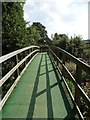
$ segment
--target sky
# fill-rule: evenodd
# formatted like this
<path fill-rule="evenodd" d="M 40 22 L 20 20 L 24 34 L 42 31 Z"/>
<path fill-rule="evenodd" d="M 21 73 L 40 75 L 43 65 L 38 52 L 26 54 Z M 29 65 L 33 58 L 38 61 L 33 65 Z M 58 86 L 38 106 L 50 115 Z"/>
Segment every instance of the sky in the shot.
<path fill-rule="evenodd" d="M 26 0 L 26 2 L 24 6 L 24 18 L 26 21 L 30 21 L 30 26 L 32 23 L 33 22 L 39 22 L 45 26 L 48 33 L 48 36 L 51 37 L 51 34 L 57 33 L 60 34 L 68 34 L 69 38 L 71 36 L 77 35 L 81 35 L 83 38 L 84 39 L 88 39 L 88 4 L 89 0 Z"/>

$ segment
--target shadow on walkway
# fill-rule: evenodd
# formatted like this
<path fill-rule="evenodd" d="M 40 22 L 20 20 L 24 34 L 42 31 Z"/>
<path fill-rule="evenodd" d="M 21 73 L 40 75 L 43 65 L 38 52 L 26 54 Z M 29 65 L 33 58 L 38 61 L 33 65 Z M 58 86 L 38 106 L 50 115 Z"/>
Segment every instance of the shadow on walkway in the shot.
<path fill-rule="evenodd" d="M 66 109 L 68 114 L 67 115 L 65 118 L 62 119 L 66 120 L 68 119 L 75 120 L 76 119 L 74 115 L 75 110 L 71 108 L 70 102 L 69 102 L 65 92 L 64 88 L 62 84 L 62 80 L 60 80 L 60 76 L 58 75 L 58 71 L 55 66 L 52 62 L 51 57 L 50 59 L 51 63 L 52 63 L 53 69 L 55 73 L 56 79 L 57 77 L 57 81 L 60 91 L 61 92 L 64 103 Z"/>
<path fill-rule="evenodd" d="M 52 60 L 48 58 L 47 59 L 47 54 L 42 54 L 38 69 L 37 74 L 35 81 L 35 82 L 32 95 L 31 97 L 31 101 L 29 107 L 27 118 L 27 119 L 30 118 L 31 118 L 30 120 L 33 118 L 34 109 L 35 107 L 36 97 L 40 96 L 41 95 L 46 92 L 47 102 L 47 116 L 48 120 L 50 118 L 52 118 L 52 120 L 54 119 L 53 110 L 52 100 L 51 91 L 52 88 L 58 85 L 59 87 L 60 92 L 61 92 L 64 103 L 68 114 L 67 115 L 64 119 L 64 120 L 69 119 L 70 119 L 74 120 L 73 111 L 68 100 L 63 87 L 62 85 L 62 81 L 61 81 L 59 76 L 54 65 L 53 64 Z M 39 80 L 40 74 L 40 70 L 42 66 L 41 64 L 43 60 L 43 57 L 45 57 L 45 68 L 46 72 L 42 74 L 46 74 L 46 89 L 44 89 L 38 93 L 37 92 Z M 52 72 L 50 71 L 48 69 L 48 64 L 47 62 L 49 59 L 53 67 L 53 70 L 51 71 L 54 71 L 55 75 L 57 80 L 55 84 L 54 82 L 54 84 L 50 86 L 50 83 L 49 72 Z"/>
<path fill-rule="evenodd" d="M 41 57 L 41 58 L 38 69 L 37 74 L 35 81 L 35 82 L 32 95 L 30 104 L 28 112 L 27 119 L 30 118 L 34 117 L 33 116 L 35 104 L 36 99 L 36 95 L 38 87 L 39 80 L 40 68 L 43 57 L 43 53 Z"/>

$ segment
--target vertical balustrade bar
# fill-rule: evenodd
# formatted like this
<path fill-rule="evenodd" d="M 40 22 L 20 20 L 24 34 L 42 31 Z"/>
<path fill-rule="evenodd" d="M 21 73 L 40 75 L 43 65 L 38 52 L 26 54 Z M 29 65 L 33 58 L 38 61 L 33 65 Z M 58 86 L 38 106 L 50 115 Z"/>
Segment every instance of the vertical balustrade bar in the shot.
<path fill-rule="evenodd" d="M 57 55 L 59 58 L 59 53 L 57 48 Z M 58 65 L 58 59 L 57 61 L 57 67 Z"/>
<path fill-rule="evenodd" d="M 82 70 L 79 65 L 76 65 L 76 81 L 80 86 L 81 82 L 82 72 Z M 76 87 L 75 89 L 75 100 L 78 106 L 80 107 L 80 103 L 81 105 L 80 100 L 80 93 L 78 89 Z"/>
<path fill-rule="evenodd" d="M 29 50 L 29 53 L 31 53 L 31 47 Z M 30 61 L 31 57 L 31 55 L 29 59 Z"/>
<path fill-rule="evenodd" d="M 65 65 L 65 56 L 63 52 L 62 60 L 63 59 L 62 63 Z"/>
<path fill-rule="evenodd" d="M 24 57 L 26 57 L 27 54 L 25 50 L 24 55 L 25 53 Z M 26 61 L 25 59 L 24 66 L 26 66 Z"/>
<path fill-rule="evenodd" d="M 16 63 L 17 65 L 19 60 L 18 59 L 18 55 L 16 55 Z M 17 68 L 17 76 L 19 76 L 19 68 Z"/>
<path fill-rule="evenodd" d="M 30 54 L 30 49 L 28 49 L 28 54 Z"/>
<path fill-rule="evenodd" d="M 65 56 L 63 52 L 62 57 L 62 62 L 65 66 Z M 65 75 L 65 71 L 63 67 L 62 68 L 62 73 L 64 77 Z"/>
<path fill-rule="evenodd" d="M 33 52 L 33 48 L 31 48 L 31 54 Z M 32 54 L 31 57 L 32 59 Z"/>
<path fill-rule="evenodd" d="M 28 49 L 28 56 L 30 53 L 30 49 Z M 28 61 L 29 63 L 30 58 L 29 56 Z"/>
<path fill-rule="evenodd" d="M 50 57 L 50 47 L 48 45 L 48 54 Z"/>

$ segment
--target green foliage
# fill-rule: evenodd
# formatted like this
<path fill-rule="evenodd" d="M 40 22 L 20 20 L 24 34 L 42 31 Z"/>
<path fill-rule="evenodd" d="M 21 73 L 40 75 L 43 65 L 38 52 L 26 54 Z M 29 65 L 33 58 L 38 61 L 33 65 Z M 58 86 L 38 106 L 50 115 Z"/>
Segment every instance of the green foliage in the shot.
<path fill-rule="evenodd" d="M 59 45 L 61 48 L 67 50 L 69 42 L 69 39 L 67 35 L 65 34 L 61 35 L 59 35 L 61 40 L 60 39 Z"/>
<path fill-rule="evenodd" d="M 53 39 L 53 44 L 55 45 L 59 44 L 60 38 L 58 34 L 56 33 L 55 32 Z"/>
<path fill-rule="evenodd" d="M 67 79 L 66 81 L 70 90 L 71 90 L 72 94 L 75 95 L 75 87 L 71 80 Z"/>
<path fill-rule="evenodd" d="M 29 23 L 25 21 L 23 15 L 24 17 L 24 13 L 23 8 L 24 3 L 16 2 L 3 2 L 2 5 L 2 40 L 3 38 L 2 43 L 2 47 L 3 55 L 4 55 L 13 51 L 17 50 L 17 49 L 32 45 L 37 45 L 39 40 L 45 41 L 44 40 L 44 38 L 48 37 L 47 36 L 47 31 L 46 31 L 44 26 L 40 23 L 33 23 L 33 25 L 28 27 L 26 27 L 26 24 Z M 15 59 L 11 60 L 11 58 L 9 61 L 5 61 L 2 65 L 2 76 L 3 76 L 9 72 L 7 71 L 10 71 L 16 64 Z M 10 78 L 2 87 L 3 91 L 3 95 L 5 94 L 10 87 L 13 82 L 16 78 L 16 73 L 14 74 Z M 20 71 L 20 67 L 22 67 L 21 65 L 19 68 Z"/>
<path fill-rule="evenodd" d="M 76 36 L 69 38 L 68 35 L 64 34 L 59 34 L 55 33 L 53 39 L 53 44 L 67 51 L 77 57 L 82 57 L 86 54 L 85 53 L 84 49 L 86 45 L 81 36 Z"/>
<path fill-rule="evenodd" d="M 34 22 L 32 26 L 31 27 L 35 29 L 36 29 L 36 37 L 35 35 L 34 40 L 36 40 L 38 44 L 44 44 L 46 38 L 48 38 L 47 33 L 46 29 L 45 31 L 46 27 L 44 26 L 39 22 Z"/>
<path fill-rule="evenodd" d="M 75 36 L 72 38 L 71 36 L 69 44 L 68 51 L 69 52 L 75 56 L 78 57 L 82 57 L 84 53 L 85 44 L 81 36 Z"/>
<path fill-rule="evenodd" d="M 89 65 L 90 63 L 90 43 L 86 44 L 84 51 L 85 55 L 83 56 L 89 60 Z"/>
<path fill-rule="evenodd" d="M 32 26 L 36 27 L 36 30 L 38 30 L 41 38 L 43 38 L 47 37 L 47 31 L 45 29 L 47 28 L 44 26 L 39 22 L 34 22 Z"/>
<path fill-rule="evenodd" d="M 29 45 L 33 45 L 31 44 L 36 45 L 38 45 L 43 44 L 46 38 L 48 38 L 47 35 L 47 31 L 46 31 L 44 26 L 40 23 L 38 22 L 34 22 L 32 25 L 26 28 L 26 40 L 24 44 L 28 46 Z"/>
<path fill-rule="evenodd" d="M 23 39 L 24 41 L 25 26 L 25 22 L 23 16 L 23 4 L 22 4 L 18 2 L 4 2 L 6 3 L 2 3 L 2 30 L 3 48 L 2 46 L 3 50 L 3 54 L 6 54 L 7 53 L 15 50 L 22 47 Z"/>
<path fill-rule="evenodd" d="M 53 44 L 61 48 L 66 50 L 68 48 L 69 40 L 68 36 L 65 34 L 59 34 L 55 33 L 53 39 Z"/>
<path fill-rule="evenodd" d="M 2 50 L 3 48 L 3 55 L 18 49 L 24 47 L 31 45 L 36 45 L 40 43 L 44 43 L 44 39 L 48 38 L 47 35 L 47 31 L 44 29 L 46 29 L 45 26 L 44 26 L 39 22 L 34 22 L 32 26 L 26 27 L 26 23 L 27 24 L 23 17 L 24 16 L 23 7 L 24 3 L 16 2 L 4 2 L 6 3 L 2 3 L 2 31 L 3 45 Z"/>
<path fill-rule="evenodd" d="M 27 38 L 28 42 L 27 40 L 27 46 L 31 44 L 36 45 L 38 44 L 38 40 L 40 39 L 40 35 L 38 30 L 37 30 L 35 26 L 29 26 L 27 29 Z"/>

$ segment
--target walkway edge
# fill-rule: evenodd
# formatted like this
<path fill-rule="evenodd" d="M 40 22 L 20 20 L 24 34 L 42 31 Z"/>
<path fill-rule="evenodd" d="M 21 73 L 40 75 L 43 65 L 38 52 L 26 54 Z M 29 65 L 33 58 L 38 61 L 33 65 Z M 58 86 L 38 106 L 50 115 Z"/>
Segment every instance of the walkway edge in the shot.
<path fill-rule="evenodd" d="M 15 87 L 19 81 L 21 77 L 24 73 L 26 69 L 32 61 L 38 54 L 39 53 L 35 54 L 32 58 L 28 63 L 24 69 L 23 69 L 21 73 L 17 78 L 13 84 L 8 91 L 3 99 L 0 104 L 0 111 L 1 111 L 4 105 L 13 91 Z"/>

